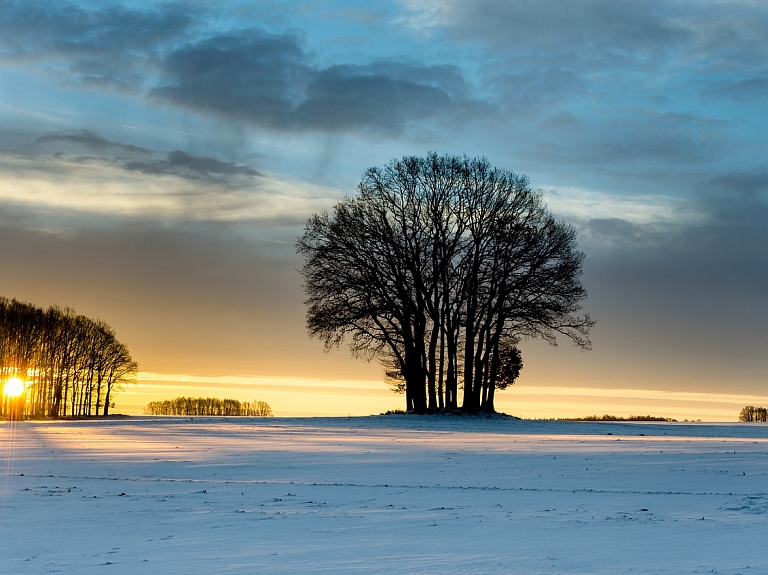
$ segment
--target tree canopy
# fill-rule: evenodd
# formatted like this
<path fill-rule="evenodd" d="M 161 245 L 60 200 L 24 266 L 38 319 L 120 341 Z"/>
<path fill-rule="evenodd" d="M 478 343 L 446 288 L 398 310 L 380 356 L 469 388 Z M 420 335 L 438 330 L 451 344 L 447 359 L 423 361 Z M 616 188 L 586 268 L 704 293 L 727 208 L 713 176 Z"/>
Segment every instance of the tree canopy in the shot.
<path fill-rule="evenodd" d="M 593 322 L 588 315 L 578 315 L 587 292 L 579 281 L 584 255 L 576 249 L 574 228 L 555 219 L 544 204 L 541 193 L 532 189 L 527 177 L 491 166 L 485 158 L 431 154 L 424 157 L 406 157 L 366 171 L 355 195 L 338 202 L 330 213 L 324 211 L 309 218 L 296 249 L 305 259 L 301 271 L 306 296 L 308 332 L 330 349 L 347 340 L 355 357 L 381 360 L 394 389 L 405 392 L 407 410 L 423 413 L 429 410 L 458 408 L 458 388 L 463 388 L 462 409 L 494 411 L 494 390 L 513 384 L 523 365 L 517 345 L 524 338 L 541 338 L 554 345 L 561 334 L 583 349 L 591 347 L 588 335 Z"/>

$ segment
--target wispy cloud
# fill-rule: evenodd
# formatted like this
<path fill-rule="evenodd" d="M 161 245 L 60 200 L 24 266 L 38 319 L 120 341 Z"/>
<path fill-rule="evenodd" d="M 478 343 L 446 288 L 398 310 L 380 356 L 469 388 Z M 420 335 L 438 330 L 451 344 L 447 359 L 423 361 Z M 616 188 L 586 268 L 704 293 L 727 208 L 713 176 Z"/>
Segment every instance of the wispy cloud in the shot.
<path fill-rule="evenodd" d="M 703 222 L 708 216 L 692 201 L 673 196 L 657 195 L 625 195 L 611 194 L 576 188 L 545 189 L 545 198 L 552 211 L 563 217 L 585 221 L 595 219 L 605 220 L 619 218 L 636 225 L 663 223 L 676 223 L 682 225 Z"/>
<path fill-rule="evenodd" d="M 554 214 L 575 226 L 579 233 L 580 244 L 592 248 L 609 248 L 618 245 L 631 245 L 635 247 L 664 245 L 670 242 L 671 237 L 678 236 L 693 227 L 698 227 L 710 221 L 713 216 L 696 200 L 664 195 L 627 195 L 611 194 L 576 188 L 545 189 L 545 200 Z"/>
<path fill-rule="evenodd" d="M 48 134 L 37 139 L 34 153 L 8 152 L 0 155 L 0 175 L 5 183 L 0 190 L 0 202 L 32 207 L 117 216 L 203 221 L 256 222 L 302 222 L 312 213 L 329 206 L 338 192 L 312 184 L 289 180 L 262 172 L 250 166 L 185 153 L 180 151 L 160 152 L 110 141 L 87 131 Z M 53 146 L 54 153 L 41 153 Z"/>

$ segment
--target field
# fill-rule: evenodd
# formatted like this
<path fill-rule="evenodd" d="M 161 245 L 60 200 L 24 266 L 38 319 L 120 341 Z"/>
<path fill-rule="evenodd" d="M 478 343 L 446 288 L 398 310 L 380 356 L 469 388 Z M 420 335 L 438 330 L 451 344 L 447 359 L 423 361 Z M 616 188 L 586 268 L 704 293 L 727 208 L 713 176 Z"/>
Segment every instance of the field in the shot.
<path fill-rule="evenodd" d="M 520 421 L 508 418 L 387 416 L 358 418 L 242 419 L 140 417 L 102 421 L 0 423 L 0 453 L 4 457 L 0 499 L 0 573 L 184 573 L 188 575 L 225 573 L 768 573 L 768 426 L 759 424 L 605 423 Z"/>

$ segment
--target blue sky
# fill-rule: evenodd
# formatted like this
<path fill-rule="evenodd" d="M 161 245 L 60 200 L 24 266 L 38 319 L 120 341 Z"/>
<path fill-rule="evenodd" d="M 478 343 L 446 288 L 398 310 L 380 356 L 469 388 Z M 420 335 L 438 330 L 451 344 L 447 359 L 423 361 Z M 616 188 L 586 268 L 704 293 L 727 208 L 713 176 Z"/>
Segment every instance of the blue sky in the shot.
<path fill-rule="evenodd" d="M 344 350 L 324 356 L 320 343 L 306 340 L 294 243 L 307 217 L 353 191 L 364 170 L 399 156 L 430 151 L 486 156 L 493 164 L 527 174 L 557 215 L 577 227 L 580 248 L 587 254 L 584 281 L 590 296 L 585 308 L 598 320 L 589 354 L 528 341 L 520 384 L 760 394 L 768 382 L 768 249 L 768 167 L 766 160 L 768 73 L 768 6 L 754 1 L 423 1 L 396 2 L 284 2 L 72 3 L 0 2 L 0 255 L 2 295 L 45 305 L 68 305 L 113 324 L 144 370 L 154 373 L 376 380 L 379 366 L 355 363 Z"/>

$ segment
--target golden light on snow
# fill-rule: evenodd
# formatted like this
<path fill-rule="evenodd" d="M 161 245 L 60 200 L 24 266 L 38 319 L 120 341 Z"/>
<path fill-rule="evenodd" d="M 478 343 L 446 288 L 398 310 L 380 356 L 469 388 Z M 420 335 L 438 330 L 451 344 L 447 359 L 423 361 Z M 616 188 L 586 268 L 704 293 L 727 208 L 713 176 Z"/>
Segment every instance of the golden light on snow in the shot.
<path fill-rule="evenodd" d="M 16 377 L 12 377 L 7 380 L 4 386 L 4 395 L 11 397 L 17 397 L 23 394 L 25 390 L 25 384 L 21 379 Z"/>

